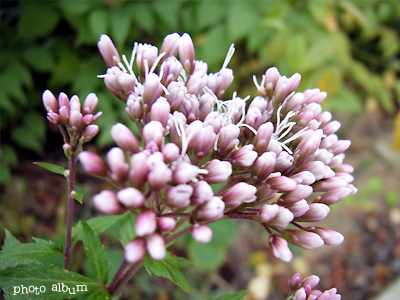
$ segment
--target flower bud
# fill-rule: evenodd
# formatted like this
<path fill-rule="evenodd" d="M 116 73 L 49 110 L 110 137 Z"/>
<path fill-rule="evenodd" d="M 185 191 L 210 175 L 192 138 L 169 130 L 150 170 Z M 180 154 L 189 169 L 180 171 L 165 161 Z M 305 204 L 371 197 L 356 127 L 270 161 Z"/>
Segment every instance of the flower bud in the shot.
<path fill-rule="evenodd" d="M 59 108 L 56 98 L 50 90 L 47 90 L 43 92 L 42 96 L 43 104 L 47 112 L 54 112 L 54 113 L 58 112 Z"/>
<path fill-rule="evenodd" d="M 286 203 L 291 203 L 299 201 L 306 198 L 312 194 L 313 190 L 314 189 L 310 186 L 306 185 L 298 184 L 294 189 L 288 192 L 282 194 L 281 199 L 283 199 L 285 204 Z"/>
<path fill-rule="evenodd" d="M 172 143 L 168 143 L 163 146 L 162 152 L 164 159 L 167 163 L 170 163 L 177 160 L 180 156 L 180 150 L 178 146 L 176 144 Z"/>
<path fill-rule="evenodd" d="M 70 101 L 67 95 L 63 92 L 61 92 L 58 97 L 59 108 L 60 107 L 64 106 L 68 107 L 69 110 L 70 108 Z"/>
<path fill-rule="evenodd" d="M 98 133 L 99 131 L 99 127 L 96 125 L 93 124 L 86 127 L 81 134 L 81 138 L 83 139 L 83 143 L 86 143 L 93 139 Z"/>
<path fill-rule="evenodd" d="M 171 207 L 178 208 L 182 208 L 186 207 L 190 205 L 190 198 L 193 192 L 193 190 L 192 186 L 184 184 L 179 185 L 171 187 L 168 191 L 167 196 L 168 203 Z"/>
<path fill-rule="evenodd" d="M 240 133 L 240 131 L 239 127 L 233 124 L 230 124 L 220 129 L 217 145 L 217 152 L 222 153 L 230 153 L 239 143 L 238 137 Z"/>
<path fill-rule="evenodd" d="M 146 210 L 141 212 L 138 216 L 136 220 L 136 232 L 139 237 L 152 234 L 156 229 L 156 216 L 153 210 Z"/>
<path fill-rule="evenodd" d="M 250 167 L 254 162 L 257 158 L 258 155 L 257 152 L 253 151 L 254 146 L 251 144 L 240 147 L 238 150 L 237 150 L 232 153 L 230 157 L 232 164 L 246 167 Z"/>
<path fill-rule="evenodd" d="M 170 110 L 170 105 L 167 100 L 167 99 L 163 97 L 159 97 L 156 101 L 152 106 L 151 108 L 150 115 L 151 120 L 158 121 L 164 126 L 162 127 L 166 127 L 169 118 Z"/>
<path fill-rule="evenodd" d="M 164 52 L 166 53 L 164 57 L 162 58 L 167 58 L 170 56 L 174 56 L 178 53 L 180 42 L 181 37 L 180 36 L 178 33 L 173 33 L 166 36 L 163 41 L 160 52 Z"/>
<path fill-rule="evenodd" d="M 83 118 L 82 114 L 78 111 L 71 111 L 69 119 L 69 126 L 73 132 L 79 132 L 82 128 L 84 126 L 83 123 Z"/>
<path fill-rule="evenodd" d="M 131 154 L 135 153 L 140 151 L 140 147 L 138 139 L 136 137 L 130 129 L 124 125 L 120 123 L 116 123 L 118 124 L 113 125 L 111 131 L 111 135 L 116 144 L 123 150 Z"/>
<path fill-rule="evenodd" d="M 344 238 L 342 234 L 336 231 L 329 229 L 321 227 L 317 227 L 313 226 L 311 227 L 307 227 L 306 230 L 317 234 L 324 240 L 324 244 L 332 246 L 337 246 L 341 244 L 344 240 Z"/>
<path fill-rule="evenodd" d="M 255 138 L 254 143 L 255 147 L 255 151 L 260 155 L 267 151 L 267 148 L 273 133 L 274 127 L 273 123 L 269 122 L 263 124 L 258 128 L 256 137 Z"/>
<path fill-rule="evenodd" d="M 331 178 L 318 181 L 312 185 L 315 192 L 324 192 L 334 189 L 342 187 L 346 187 L 348 183 L 343 179 L 339 177 L 335 177 Z"/>
<path fill-rule="evenodd" d="M 276 156 L 274 152 L 265 152 L 260 156 L 258 157 L 253 166 L 252 171 L 252 176 L 256 178 L 257 180 L 262 181 L 266 179 L 272 172 L 274 169 L 275 164 L 276 160 Z"/>
<path fill-rule="evenodd" d="M 158 260 L 161 260 L 165 258 L 166 254 L 165 242 L 162 236 L 158 233 L 153 233 L 148 237 L 147 242 L 147 250 L 152 259 Z"/>
<path fill-rule="evenodd" d="M 147 179 L 147 176 L 149 172 L 149 167 L 147 161 L 148 155 L 144 152 L 140 152 L 138 153 L 133 155 L 131 159 L 130 166 L 130 171 L 129 175 L 133 186 L 137 188 L 143 188 L 144 185 Z"/>
<path fill-rule="evenodd" d="M 197 181 L 193 186 L 193 192 L 191 197 L 191 201 L 193 205 L 199 205 L 212 198 L 214 195 L 213 191 L 210 185 L 205 181 Z"/>
<path fill-rule="evenodd" d="M 298 184 L 309 185 L 313 184 L 315 182 L 315 178 L 314 174 L 309 171 L 301 171 L 301 172 L 294 174 L 294 175 L 290 177 L 295 180 Z"/>
<path fill-rule="evenodd" d="M 206 201 L 200 205 L 196 208 L 193 215 L 195 220 L 199 222 L 208 222 L 215 221 L 222 218 L 223 216 L 224 211 L 225 207 L 225 203 L 222 201 L 220 197 L 213 196 L 210 200 Z"/>
<path fill-rule="evenodd" d="M 351 143 L 351 141 L 349 140 L 339 140 L 331 146 L 330 145 L 329 150 L 335 155 L 337 155 L 344 152 L 345 151 L 350 147 Z"/>
<path fill-rule="evenodd" d="M 47 117 L 48 121 L 56 125 L 60 124 L 60 117 L 57 113 L 51 112 L 50 111 L 47 115 Z"/>
<path fill-rule="evenodd" d="M 117 65 L 120 60 L 119 54 L 118 53 L 113 43 L 107 34 L 102 34 L 97 44 L 99 50 L 104 60 L 109 67 L 112 67 Z"/>
<path fill-rule="evenodd" d="M 70 113 L 75 112 L 75 111 L 81 113 L 81 106 L 80 101 L 78 96 L 75 95 L 71 97 L 70 102 Z"/>
<path fill-rule="evenodd" d="M 67 125 L 69 124 L 70 110 L 69 106 L 61 106 L 59 110 L 59 113 L 60 119 L 62 123 Z"/>
<path fill-rule="evenodd" d="M 108 190 L 105 190 L 100 193 L 94 196 L 93 199 L 93 203 L 96 208 L 101 211 L 108 214 L 116 214 L 120 212 L 121 211 L 121 207 L 118 201 L 116 196 L 112 191 Z"/>
<path fill-rule="evenodd" d="M 140 261 L 144 256 L 146 252 L 145 243 L 145 241 L 141 238 L 136 238 L 130 242 L 126 244 L 125 249 L 125 258 L 128 262 L 132 263 L 136 263 Z"/>
<path fill-rule="evenodd" d="M 164 86 L 168 86 L 171 82 L 173 82 L 177 83 L 178 81 L 179 76 L 183 70 L 183 68 L 180 62 L 174 57 L 170 57 L 166 59 L 165 59 L 161 65 L 160 69 L 160 73 L 161 75 L 162 73 L 161 82 Z"/>
<path fill-rule="evenodd" d="M 135 209 L 140 207 L 144 204 L 145 198 L 143 194 L 138 190 L 132 187 L 128 187 L 118 192 L 117 195 L 118 200 L 126 207 Z"/>
<path fill-rule="evenodd" d="M 322 246 L 324 243 L 321 237 L 317 234 L 310 232 L 300 230 L 288 229 L 283 233 L 283 237 L 289 242 L 302 248 L 309 250 Z"/>
<path fill-rule="evenodd" d="M 186 72 L 186 73 L 191 74 L 194 70 L 194 62 L 195 54 L 193 42 L 189 34 L 185 33 L 181 36 L 179 46 L 179 57 L 182 64 Z"/>
<path fill-rule="evenodd" d="M 178 82 L 174 81 L 169 84 L 167 89 L 168 91 L 167 99 L 171 106 L 171 110 L 175 110 L 182 104 L 187 93 L 187 89 L 185 85 L 181 82 Z"/>
<path fill-rule="evenodd" d="M 158 226 L 159 229 L 163 231 L 173 231 L 176 225 L 176 222 L 175 218 L 167 217 L 161 217 L 163 218 L 159 218 L 157 222 Z"/>
<path fill-rule="evenodd" d="M 163 142 L 164 136 L 164 129 L 161 123 L 157 121 L 151 121 L 144 126 L 142 134 L 143 134 L 144 143 L 147 144 L 152 141 L 157 145 L 160 150 Z"/>
<path fill-rule="evenodd" d="M 243 203 L 249 203 L 254 201 L 257 199 L 256 195 L 257 189 L 255 186 L 242 182 L 236 184 L 227 190 L 222 196 L 222 198 L 225 203 L 227 207 L 232 207 L 232 208 L 240 206 Z"/>
<path fill-rule="evenodd" d="M 278 258 L 286 262 L 290 262 L 293 256 L 293 255 L 288 246 L 288 244 L 286 240 L 280 237 L 275 235 L 271 235 L 269 238 L 269 244 L 272 250 L 273 255 Z"/>
<path fill-rule="evenodd" d="M 313 89 L 309 89 L 305 91 L 304 90 L 305 99 L 305 103 L 307 104 L 312 103 L 314 102 L 319 104 L 320 103 L 327 97 L 327 93 L 325 92 L 319 92 L 321 91 L 317 88 Z"/>
<path fill-rule="evenodd" d="M 78 156 L 78 158 L 80 162 L 83 166 L 86 172 L 96 176 L 105 177 L 107 176 L 107 167 L 105 163 L 103 161 L 98 155 L 91 152 L 86 151 L 82 151 Z"/>
<path fill-rule="evenodd" d="M 150 166 L 150 171 L 147 178 L 151 188 L 157 191 L 161 190 L 167 183 L 171 181 L 172 177 L 172 171 L 166 166 L 164 162 L 161 161 L 153 167 Z M 151 158 L 150 156 L 149 159 Z"/>
<path fill-rule="evenodd" d="M 302 276 L 298 273 L 297 273 L 293 275 L 293 276 L 289 281 L 289 285 L 291 290 L 298 290 L 296 289 L 300 288 L 302 280 Z"/>
<path fill-rule="evenodd" d="M 307 295 L 304 287 L 302 287 L 296 291 L 293 296 L 293 300 L 305 300 L 307 299 Z"/>
<path fill-rule="evenodd" d="M 145 81 L 143 85 L 144 92 L 143 93 L 143 101 L 146 106 L 145 111 L 149 112 L 151 107 L 156 100 L 161 96 L 163 92 L 162 85 L 161 85 L 159 77 L 154 73 L 150 73 L 152 74 L 147 75 Z"/>
<path fill-rule="evenodd" d="M 157 47 L 147 44 L 138 44 L 137 49 L 136 60 L 136 64 L 139 72 L 142 77 L 143 77 L 147 76 L 146 71 L 149 72 L 153 64 L 156 60 L 158 56 L 158 51 Z"/>
<path fill-rule="evenodd" d="M 195 224 L 192 229 L 191 233 L 193 237 L 197 242 L 202 243 L 207 243 L 211 241 L 213 233 L 210 227 L 203 225 L 199 224 Z"/>
<path fill-rule="evenodd" d="M 305 222 L 317 222 L 321 221 L 326 218 L 330 211 L 330 208 L 326 205 L 322 203 L 313 203 L 309 205 L 309 210 L 302 216 L 298 218 L 296 218 L 296 221 Z"/>
<path fill-rule="evenodd" d="M 282 205 L 289 209 L 293 214 L 295 218 L 297 218 L 305 214 L 310 208 L 308 202 L 305 200 L 304 199 L 293 203 L 288 204 L 281 200 L 282 199 L 278 200 L 279 205 Z"/>
<path fill-rule="evenodd" d="M 323 203 L 327 205 L 331 205 L 335 203 L 344 199 L 351 194 L 351 190 L 347 187 L 338 187 L 340 188 L 335 188 L 323 193 L 317 202 L 319 203 Z"/>
<path fill-rule="evenodd" d="M 286 228 L 291 221 L 292 221 L 294 217 L 292 212 L 288 209 L 284 207 L 280 206 L 276 204 L 267 204 L 263 205 L 260 211 L 260 216 L 259 216 L 261 221 L 270 225 L 276 226 L 280 228 Z"/>
<path fill-rule="evenodd" d="M 129 166 L 127 162 L 126 163 L 125 155 L 121 149 L 117 147 L 114 147 L 108 151 L 107 156 L 108 165 L 111 171 L 111 177 L 114 181 L 118 183 L 122 183 L 126 181 L 128 174 L 129 170 Z"/>
<path fill-rule="evenodd" d="M 208 173 L 203 175 L 204 180 L 211 184 L 221 183 L 227 180 L 232 173 L 232 167 L 230 163 L 226 161 L 222 161 L 215 159 L 205 163 L 207 164 L 203 167 L 208 171 Z"/>
<path fill-rule="evenodd" d="M 295 180 L 285 176 L 278 176 L 270 178 L 265 182 L 273 189 L 283 191 L 290 191 L 296 188 L 297 184 Z"/>
<path fill-rule="evenodd" d="M 172 177 L 174 182 L 178 184 L 188 183 L 193 180 L 198 176 L 199 172 L 200 169 L 198 167 L 187 162 L 182 162 L 174 169 Z"/>
<path fill-rule="evenodd" d="M 276 159 L 276 161 L 273 172 L 279 172 L 284 173 L 282 172 L 286 171 L 292 166 L 293 162 L 293 156 L 292 156 L 285 151 L 282 151 Z"/>
<path fill-rule="evenodd" d="M 82 107 L 82 113 L 83 115 L 90 114 L 94 114 L 98 104 L 98 97 L 93 93 L 91 93 L 87 95 L 87 96 Z"/>
<path fill-rule="evenodd" d="M 267 70 L 265 74 L 265 85 L 266 93 L 269 98 L 272 98 L 272 95 L 275 89 L 275 87 L 277 83 L 281 76 L 277 68 L 276 67 L 272 67 L 268 69 Z"/>

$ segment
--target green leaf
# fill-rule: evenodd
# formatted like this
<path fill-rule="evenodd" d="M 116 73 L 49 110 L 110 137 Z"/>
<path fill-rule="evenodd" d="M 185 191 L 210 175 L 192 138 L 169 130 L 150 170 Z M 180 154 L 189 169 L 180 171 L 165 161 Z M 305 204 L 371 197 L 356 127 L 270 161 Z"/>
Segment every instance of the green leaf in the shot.
<path fill-rule="evenodd" d="M 206 39 L 206 41 L 203 47 L 203 52 L 204 60 L 206 60 L 209 66 L 213 66 L 218 64 L 218 68 L 220 68 L 227 53 L 231 44 L 226 38 L 227 34 L 226 33 L 226 26 L 218 25 L 209 30 Z"/>
<path fill-rule="evenodd" d="M 84 250 L 87 257 L 92 270 L 97 278 L 101 280 L 105 284 L 108 280 L 108 274 L 110 269 L 110 265 L 107 260 L 106 253 L 104 245 L 102 245 L 99 237 L 86 222 L 82 221 L 81 222 L 83 230 L 83 238 Z"/>
<path fill-rule="evenodd" d="M 135 238 L 136 234 L 135 228 L 136 218 L 130 211 L 127 211 L 124 215 L 124 216 L 119 223 L 119 236 L 121 243 L 125 246 L 127 243 Z"/>
<path fill-rule="evenodd" d="M 88 300 L 109 300 L 111 299 L 110 295 L 108 291 L 102 290 L 104 291 L 97 291 L 91 294 L 87 299 Z"/>
<path fill-rule="evenodd" d="M 15 286 L 22 286 L 26 287 L 33 286 L 41 288 L 46 290 L 38 295 L 37 296 L 34 292 L 15 299 L 26 299 L 28 295 L 32 299 L 47 299 L 70 298 L 74 298 L 101 287 L 100 285 L 91 279 L 74 272 L 68 271 L 62 268 L 51 265 L 47 265 L 42 263 L 27 263 L 11 267 L 7 267 L 0 269 L 0 276 L 2 279 L 2 287 L 5 292 L 6 296 L 16 293 Z"/>
<path fill-rule="evenodd" d="M 16 261 L 25 260 L 41 260 L 45 258 L 51 257 L 55 255 L 63 255 L 63 250 L 60 246 L 55 244 L 52 242 L 37 238 L 34 238 L 35 243 L 21 243 L 7 230 L 5 230 L 6 237 L 4 245 L 2 251 L 0 255 L 0 264 L 2 265 L 8 261 L 12 260 Z"/>
<path fill-rule="evenodd" d="M 227 11 L 225 3 L 214 1 L 200 1 L 196 10 L 197 16 L 196 14 L 197 20 L 197 30 L 203 30 L 208 27 L 212 27 L 215 25 L 220 24 L 225 15 Z"/>
<path fill-rule="evenodd" d="M 190 287 L 187 282 L 185 278 L 179 269 L 174 257 L 169 252 L 164 260 L 155 260 L 150 257 L 151 256 L 145 255 L 145 261 L 144 265 L 147 271 L 150 275 L 153 273 L 158 276 L 166 278 L 172 281 L 184 291 L 191 295 L 192 293 Z"/>
<path fill-rule="evenodd" d="M 161 21 L 163 25 L 164 24 L 166 25 L 162 27 L 169 32 L 174 31 L 178 31 L 178 24 L 179 18 L 175 17 L 171 17 L 171 16 L 176 15 L 180 10 L 181 5 L 182 6 L 183 2 L 181 1 L 168 1 L 166 2 L 162 1 L 158 1 L 156 2 L 152 2 L 152 7 L 154 11 L 158 17 L 159 21 Z M 159 27 L 160 29 L 160 24 Z"/>
<path fill-rule="evenodd" d="M 138 27 L 139 28 L 143 29 L 145 32 L 150 33 L 154 30 L 155 24 L 156 24 L 154 16 L 152 15 L 150 3 L 148 2 L 141 2 L 139 3 L 135 2 L 131 2 L 129 6 L 126 7 L 128 13 L 133 16 L 133 21 Z"/>
<path fill-rule="evenodd" d="M 108 10 L 102 9 L 96 9 L 90 13 L 88 20 L 89 27 L 95 38 L 99 38 L 101 34 L 108 32 L 109 25 L 110 21 L 109 14 Z"/>
<path fill-rule="evenodd" d="M 76 191 L 72 191 L 71 194 L 74 198 L 76 200 L 80 203 L 82 204 L 83 202 L 83 194 L 81 193 L 77 193 Z"/>
<path fill-rule="evenodd" d="M 29 48 L 24 51 L 23 56 L 24 58 L 31 67 L 35 70 L 41 72 L 46 72 L 51 71 L 54 66 L 55 62 L 51 52 L 46 48 L 42 46 L 34 46 Z"/>
<path fill-rule="evenodd" d="M 22 5 L 22 11 L 20 16 L 18 29 L 21 36 L 42 37 L 47 35 L 53 31 L 57 25 L 60 19 L 60 15 L 54 6 L 50 2 L 28 1 L 24 1 Z"/>
<path fill-rule="evenodd" d="M 230 10 L 228 14 L 227 26 L 228 30 L 229 38 L 234 42 L 249 35 L 253 30 L 259 26 L 260 22 L 260 17 L 257 11 L 252 7 L 251 2 L 239 1 L 231 2 L 229 6 Z"/>
<path fill-rule="evenodd" d="M 190 260 L 193 261 L 196 265 L 205 270 L 209 270 L 214 269 L 222 265 L 226 258 L 227 250 L 226 246 L 213 242 L 207 243 L 205 244 L 196 242 L 195 240 L 191 240 L 188 247 L 188 252 Z"/>
<path fill-rule="evenodd" d="M 207 300 L 239 300 L 243 299 L 247 292 L 248 291 L 244 290 L 231 294 L 227 294 L 215 297 L 211 297 L 206 299 Z"/>
<path fill-rule="evenodd" d="M 112 11 L 111 16 L 111 32 L 112 36 L 117 48 L 123 47 L 124 44 L 127 38 L 131 28 L 131 20 L 130 15 L 128 15 L 126 11 L 121 7 L 121 9 L 115 10 Z"/>
<path fill-rule="evenodd" d="M 92 230 L 99 234 L 105 231 L 118 222 L 127 214 L 125 213 L 126 214 L 118 215 L 111 215 L 92 218 L 86 221 L 88 225 L 92 228 Z M 83 224 L 79 223 L 77 225 L 72 228 L 72 244 L 76 244 L 75 243 L 83 238 L 83 230 L 82 225 Z"/>
<path fill-rule="evenodd" d="M 237 229 L 237 224 L 234 220 L 230 220 L 226 219 L 228 220 L 220 220 L 214 223 L 209 225 L 213 232 L 213 242 L 220 243 L 218 244 L 228 245 L 232 242 L 236 235 Z"/>
<path fill-rule="evenodd" d="M 38 165 L 38 166 L 48 170 L 51 172 L 59 174 L 64 175 L 65 171 L 66 171 L 63 167 L 56 165 L 44 162 L 35 162 L 32 164 Z"/>

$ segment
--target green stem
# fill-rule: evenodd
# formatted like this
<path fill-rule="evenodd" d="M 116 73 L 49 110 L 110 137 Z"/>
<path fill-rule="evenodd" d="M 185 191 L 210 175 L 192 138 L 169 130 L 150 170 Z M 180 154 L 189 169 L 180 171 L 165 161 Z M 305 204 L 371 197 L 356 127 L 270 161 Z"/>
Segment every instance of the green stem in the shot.
<path fill-rule="evenodd" d="M 75 179 L 75 174 L 76 158 L 75 154 L 72 154 L 69 160 L 69 169 L 70 173 L 67 179 L 68 183 L 68 197 L 67 202 L 66 225 L 66 234 L 65 243 L 64 264 L 64 268 L 68 270 L 70 269 L 71 247 L 71 234 L 72 230 L 73 214 L 74 198 L 71 193 L 74 191 Z"/>

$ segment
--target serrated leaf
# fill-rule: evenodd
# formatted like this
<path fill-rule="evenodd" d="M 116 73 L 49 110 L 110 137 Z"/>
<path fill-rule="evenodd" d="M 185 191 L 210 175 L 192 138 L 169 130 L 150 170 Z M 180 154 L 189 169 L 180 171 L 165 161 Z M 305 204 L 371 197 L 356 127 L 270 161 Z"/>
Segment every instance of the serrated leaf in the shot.
<path fill-rule="evenodd" d="M 153 260 L 150 256 L 146 255 L 144 264 L 147 271 L 150 275 L 152 274 L 169 279 L 182 289 L 182 290 L 191 295 L 192 293 L 190 287 L 187 282 L 185 278 L 179 269 L 175 260 L 172 255 L 168 254 L 165 259 L 161 260 Z"/>
<path fill-rule="evenodd" d="M 87 257 L 92 270 L 97 278 L 105 284 L 108 280 L 108 276 L 110 265 L 107 260 L 106 253 L 104 245 L 102 245 L 99 237 L 86 222 L 82 221 L 81 222 L 83 230 L 83 238 L 84 250 Z"/>
<path fill-rule="evenodd" d="M 0 255 L 0 262 L 3 267 L 3 263 L 12 260 L 16 261 L 27 260 L 36 260 L 36 261 L 56 255 L 63 255 L 63 249 L 59 246 L 50 241 L 43 240 L 38 238 L 34 238 L 35 243 L 21 243 L 7 230 L 5 230 L 6 237 L 2 251 Z"/>
<path fill-rule="evenodd" d="M 125 214 L 119 215 L 111 215 L 92 218 L 87 220 L 86 222 L 92 229 L 94 231 L 99 234 L 105 231 L 118 222 L 124 217 L 126 213 Z M 72 244 L 76 244 L 75 243 L 83 238 L 83 229 L 81 223 L 78 223 L 77 225 L 72 228 L 72 234 L 71 238 L 72 240 Z"/>
<path fill-rule="evenodd" d="M 247 292 L 248 291 L 244 290 L 231 294 L 227 294 L 215 297 L 211 297 L 206 299 L 207 300 L 239 300 L 243 299 Z"/>
<path fill-rule="evenodd" d="M 44 162 L 35 162 L 32 164 L 38 165 L 38 166 L 50 171 L 51 172 L 58 174 L 64 175 L 65 170 L 66 171 L 63 167 L 56 165 Z"/>
<path fill-rule="evenodd" d="M 91 279 L 74 272 L 68 271 L 62 268 L 56 266 L 43 264 L 44 263 L 28 263 L 0 269 L 0 276 L 2 279 L 2 287 L 6 295 L 7 296 L 14 293 L 14 286 L 31 286 L 40 287 L 44 286 L 45 292 L 38 295 L 31 293 L 25 296 L 21 299 L 26 299 L 28 295 L 32 299 L 49 299 L 70 298 L 74 298 L 101 287 L 100 285 Z"/>
<path fill-rule="evenodd" d="M 125 246 L 129 241 L 133 240 L 136 235 L 135 226 L 136 221 L 136 217 L 129 211 L 124 214 L 124 216 L 119 223 L 119 236 L 121 243 Z"/>
<path fill-rule="evenodd" d="M 27 1 L 23 3 L 23 7 L 21 15 L 19 21 L 19 25 L 18 27 L 20 35 L 25 36 L 42 37 L 48 34 L 54 30 L 58 23 L 60 19 L 60 15 L 53 5 L 49 2 Z"/>

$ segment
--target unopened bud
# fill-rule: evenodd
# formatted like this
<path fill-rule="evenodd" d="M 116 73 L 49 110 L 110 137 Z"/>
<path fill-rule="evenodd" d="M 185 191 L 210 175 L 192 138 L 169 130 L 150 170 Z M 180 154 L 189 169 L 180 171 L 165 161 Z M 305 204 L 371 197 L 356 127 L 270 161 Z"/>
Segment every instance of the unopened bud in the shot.
<path fill-rule="evenodd" d="M 193 237 L 197 242 L 202 243 L 207 243 L 211 241 L 212 240 L 212 236 L 213 234 L 211 228 L 207 226 L 199 224 L 195 224 L 192 229 L 191 233 Z"/>

